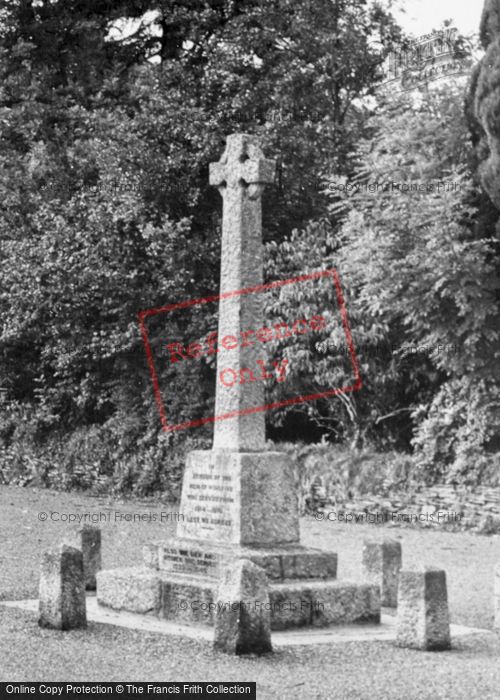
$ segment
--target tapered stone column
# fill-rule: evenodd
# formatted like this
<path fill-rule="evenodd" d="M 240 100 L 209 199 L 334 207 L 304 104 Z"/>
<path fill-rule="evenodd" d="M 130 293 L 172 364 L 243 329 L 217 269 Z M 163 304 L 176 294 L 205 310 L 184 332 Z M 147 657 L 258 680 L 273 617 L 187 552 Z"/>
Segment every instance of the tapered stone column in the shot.
<path fill-rule="evenodd" d="M 188 455 L 183 484 L 181 511 L 185 517 L 177 526 L 177 536 L 198 540 L 241 545 L 294 543 L 299 541 L 298 508 L 296 488 L 291 460 L 285 453 L 265 452 L 265 435 L 264 386 L 262 381 L 248 381 L 246 370 L 255 369 L 265 350 L 262 343 L 256 343 L 252 335 L 264 325 L 262 294 L 249 292 L 241 294 L 241 290 L 255 287 L 262 283 L 262 224 L 261 195 L 265 184 L 273 181 L 276 162 L 265 159 L 255 137 L 247 134 L 229 135 L 221 161 L 210 164 L 210 183 L 218 188 L 223 198 L 221 270 L 217 354 L 216 401 L 213 450 L 204 452 L 193 452 Z M 232 378 L 229 382 L 220 381 L 226 375 Z"/>
<path fill-rule="evenodd" d="M 222 338 L 232 336 L 239 341 L 242 332 L 257 330 L 263 326 L 262 294 L 255 293 L 231 295 L 232 292 L 253 287 L 262 283 L 262 228 L 261 195 L 265 184 L 274 181 L 275 161 L 265 159 L 254 137 L 244 134 L 233 134 L 227 138 L 226 148 L 219 162 L 210 164 L 210 184 L 218 187 L 223 199 L 221 271 L 220 293 L 222 297 L 219 303 L 217 378 L 221 377 L 226 370 L 231 377 L 233 372 L 239 375 L 241 368 L 255 368 L 257 359 L 262 358 L 262 347 L 255 346 L 250 337 L 228 351 L 222 347 Z M 217 421 L 214 427 L 214 450 L 251 451 L 263 450 L 265 443 L 265 411 Z M 264 387 L 262 381 L 240 383 L 236 381 L 233 386 L 225 386 L 221 381 L 217 381 L 215 415 L 219 417 L 254 407 L 262 407 L 264 403 Z"/>

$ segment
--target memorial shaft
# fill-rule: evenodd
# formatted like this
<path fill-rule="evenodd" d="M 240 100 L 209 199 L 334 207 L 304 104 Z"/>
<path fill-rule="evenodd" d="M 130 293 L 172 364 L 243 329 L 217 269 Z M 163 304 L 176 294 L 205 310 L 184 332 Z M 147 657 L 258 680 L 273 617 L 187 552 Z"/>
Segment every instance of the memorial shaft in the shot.
<path fill-rule="evenodd" d="M 242 331 L 257 330 L 263 326 L 263 293 L 233 293 L 262 284 L 262 220 L 261 197 L 263 186 L 274 179 L 275 162 L 264 159 L 255 137 L 244 134 L 235 134 L 228 137 L 225 151 L 220 161 L 210 165 L 210 184 L 217 186 L 223 198 L 221 272 L 218 335 L 219 346 L 225 336 L 240 337 Z M 265 359 L 262 344 L 242 343 L 229 352 L 218 352 L 215 417 L 232 416 L 215 422 L 213 448 L 235 451 L 263 451 L 265 444 L 265 414 L 264 410 L 244 413 L 265 406 L 263 381 L 249 381 L 244 369 L 256 368 L 257 360 Z M 220 376 L 232 378 L 228 386 L 220 381 Z"/>

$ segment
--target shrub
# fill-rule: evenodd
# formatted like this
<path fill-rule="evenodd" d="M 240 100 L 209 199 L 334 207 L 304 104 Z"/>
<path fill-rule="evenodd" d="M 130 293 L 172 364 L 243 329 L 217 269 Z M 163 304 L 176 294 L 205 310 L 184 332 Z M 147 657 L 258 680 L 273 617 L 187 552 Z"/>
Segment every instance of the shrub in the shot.
<path fill-rule="evenodd" d="M 459 380 L 446 383 L 435 398 L 417 430 L 414 441 L 416 462 L 420 479 L 426 483 L 433 483 L 439 480 L 471 486 L 482 484 L 496 485 L 500 466 L 499 440 L 500 430 L 500 389 L 492 382 L 481 381 L 473 385 L 467 376 Z"/>
<path fill-rule="evenodd" d="M 195 438 L 155 432 L 141 434 L 141 427 L 131 417 L 114 417 L 101 426 L 95 425 L 83 426 L 68 434 L 53 431 L 44 439 L 40 439 L 44 418 L 31 407 L 15 404 L 1 414 L 0 423 L 0 480 L 4 483 L 50 487 L 65 491 L 79 489 L 100 493 L 145 495 L 160 494 L 168 500 L 175 500 L 179 498 L 186 453 L 190 450 L 209 447 L 206 439 L 201 435 Z"/>
<path fill-rule="evenodd" d="M 299 490 L 299 505 L 301 513 L 312 512 L 326 504 L 341 505 L 357 497 L 369 494 L 384 496 L 392 489 L 405 488 L 414 477 L 415 467 L 411 456 L 394 452 L 378 453 L 370 449 L 352 450 L 322 442 L 323 443 L 304 445 L 282 444 L 278 447 L 287 451 L 297 463 Z"/>

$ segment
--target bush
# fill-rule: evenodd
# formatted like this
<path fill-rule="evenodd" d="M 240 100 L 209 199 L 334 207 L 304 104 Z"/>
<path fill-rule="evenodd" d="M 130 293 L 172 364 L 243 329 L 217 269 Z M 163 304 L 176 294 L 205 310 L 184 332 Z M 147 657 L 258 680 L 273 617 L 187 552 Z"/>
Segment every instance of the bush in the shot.
<path fill-rule="evenodd" d="M 25 405 L 15 403 L 0 415 L 0 447 L 2 454 L 0 465 L 0 480 L 7 484 L 43 486 L 66 491 L 80 489 L 98 493 L 145 495 L 160 494 L 168 500 L 179 500 L 185 454 L 190 450 L 208 447 L 206 439 L 201 435 L 194 438 L 177 435 L 154 432 L 141 434 L 141 428 L 131 416 L 115 416 L 101 426 L 95 425 L 83 426 L 68 434 L 52 431 L 42 440 L 44 422 L 48 419 L 43 413 Z"/>
<path fill-rule="evenodd" d="M 318 444 L 310 445 L 279 444 L 278 449 L 287 451 L 297 463 L 299 487 L 299 505 L 301 513 L 312 512 L 328 503 L 332 505 L 342 505 L 354 498 L 368 494 L 385 495 L 392 490 L 406 487 L 414 477 L 415 466 L 411 457 L 397 452 L 378 453 L 371 449 L 353 450 L 322 442 Z"/>
<path fill-rule="evenodd" d="M 467 376 L 458 381 L 450 381 L 444 385 L 433 401 L 428 411 L 419 424 L 414 440 L 416 461 L 420 480 L 425 483 L 432 484 L 439 480 L 473 486 L 480 484 L 493 486 L 497 484 L 500 464 L 499 442 L 500 430 L 500 389 L 495 384 L 484 381 L 472 384 Z"/>

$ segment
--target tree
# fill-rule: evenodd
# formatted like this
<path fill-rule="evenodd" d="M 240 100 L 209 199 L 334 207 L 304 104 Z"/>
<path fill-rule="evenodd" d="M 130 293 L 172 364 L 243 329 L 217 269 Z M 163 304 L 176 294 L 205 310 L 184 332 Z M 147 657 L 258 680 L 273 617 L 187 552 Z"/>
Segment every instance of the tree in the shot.
<path fill-rule="evenodd" d="M 500 92 L 498 86 L 498 76 L 500 72 L 500 49 L 498 43 L 500 32 L 500 3 L 496 0 L 486 0 L 481 21 L 480 36 L 483 47 L 486 52 L 476 69 L 471 89 L 475 122 L 472 126 L 478 146 L 479 173 L 484 188 L 497 208 L 500 209 L 499 185 L 500 181 L 500 131 L 498 123 L 498 107 L 500 100 Z"/>
<path fill-rule="evenodd" d="M 350 0 L 322 0 L 310 8 L 297 0 L 272 3 L 203 3 L 203 10 L 188 2 L 134 3 L 9 2 L 2 26 L 0 64 L 3 85 L 0 97 L 1 179 L 2 285 L 0 303 L 5 322 L 0 340 L 2 358 L 1 385 L 9 387 L 9 400 L 21 411 L 30 408 L 30 438 L 35 441 L 107 425 L 117 442 L 130 448 L 109 451 L 116 464 L 134 448 L 155 445 L 160 428 L 136 317 L 139 310 L 214 292 L 218 284 L 219 250 L 218 193 L 208 186 L 208 163 L 219 158 L 225 134 L 245 129 L 260 135 L 269 154 L 280 153 L 279 187 L 264 202 L 266 237 L 280 241 L 293 224 L 305 224 L 315 211 L 329 218 L 328 197 L 318 191 L 317 175 L 333 160 L 342 172 L 351 170 L 349 150 L 363 127 L 356 97 L 370 91 L 384 56 L 400 34 L 392 18 L 380 8 Z M 204 411 L 213 399 L 212 367 L 200 363 L 176 378 L 162 365 L 161 376 L 176 397 L 169 407 L 175 417 Z M 151 339 L 155 350 L 180 331 L 195 338 L 214 326 L 213 315 L 193 315 L 151 324 Z M 140 28 L 128 38 L 109 31 L 135 19 Z M 21 438 L 15 416 L 3 428 L 6 442 Z M 159 39 L 146 25 L 145 12 L 152 10 L 163 31 Z M 199 399 L 190 407 L 182 399 L 190 380 Z M 157 52 L 161 61 L 148 61 Z"/>
<path fill-rule="evenodd" d="M 349 182 L 339 176 L 324 184 L 332 193 L 332 211 L 343 213 L 345 222 L 337 233 L 329 226 L 310 226 L 277 251 L 298 269 L 305 265 L 337 268 L 344 283 L 347 306 L 360 359 L 364 390 L 350 396 L 350 412 L 337 400 L 319 408 L 315 418 L 329 422 L 337 433 L 360 435 L 380 441 L 411 440 L 413 430 L 422 468 L 436 476 L 452 464 L 462 475 L 471 466 L 457 459 L 464 453 L 484 453 L 495 430 L 498 389 L 492 377 L 498 376 L 500 319 L 498 304 L 498 248 L 492 230 L 477 230 L 478 190 L 468 169 L 472 151 L 460 88 L 444 87 L 419 96 L 388 97 L 370 119 L 371 138 L 359 144 L 357 176 Z M 335 354 L 328 356 L 328 339 L 310 352 L 306 369 L 313 378 L 317 367 L 325 368 L 320 379 L 335 386 Z M 472 409 L 480 404 L 482 396 L 481 426 L 465 432 L 462 426 L 474 423 Z M 334 347 L 338 347 L 341 330 L 337 323 L 329 333 Z M 462 416 L 449 403 L 458 395 L 460 408 L 469 405 L 469 412 Z M 319 297 L 314 309 L 329 307 L 330 298 Z M 433 425 L 440 438 L 431 443 L 429 436 Z M 451 408 L 456 418 L 446 427 Z M 311 261 L 310 250 L 318 251 Z"/>

